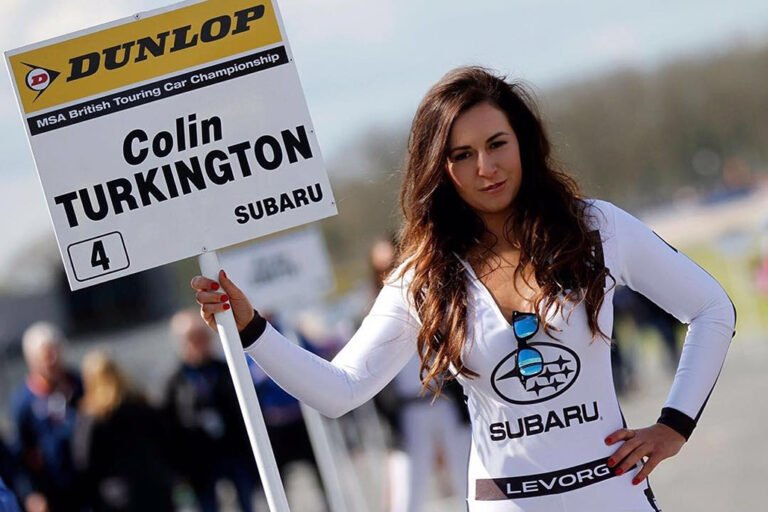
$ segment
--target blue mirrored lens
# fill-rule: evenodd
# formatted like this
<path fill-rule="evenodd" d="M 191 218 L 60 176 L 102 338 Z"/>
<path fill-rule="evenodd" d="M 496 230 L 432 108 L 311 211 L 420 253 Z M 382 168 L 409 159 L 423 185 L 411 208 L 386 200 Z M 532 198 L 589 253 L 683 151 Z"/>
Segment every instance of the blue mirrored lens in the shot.
<path fill-rule="evenodd" d="M 541 354 L 537 349 L 526 348 L 520 350 L 518 354 L 518 366 L 520 373 L 523 377 L 532 377 L 537 375 L 543 371 L 543 359 Z"/>
<path fill-rule="evenodd" d="M 513 327 L 515 335 L 519 338 L 525 339 L 534 335 L 538 328 L 538 317 L 534 315 L 526 315 L 518 317 L 513 320 Z"/>

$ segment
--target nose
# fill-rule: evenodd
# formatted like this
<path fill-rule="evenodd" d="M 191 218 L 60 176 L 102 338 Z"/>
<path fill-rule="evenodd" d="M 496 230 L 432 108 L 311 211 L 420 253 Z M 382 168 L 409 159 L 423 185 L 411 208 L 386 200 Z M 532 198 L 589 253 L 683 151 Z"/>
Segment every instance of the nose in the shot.
<path fill-rule="evenodd" d="M 492 177 L 496 173 L 497 169 L 496 164 L 493 158 L 488 153 L 484 151 L 480 151 L 478 154 L 478 175 L 482 177 Z"/>

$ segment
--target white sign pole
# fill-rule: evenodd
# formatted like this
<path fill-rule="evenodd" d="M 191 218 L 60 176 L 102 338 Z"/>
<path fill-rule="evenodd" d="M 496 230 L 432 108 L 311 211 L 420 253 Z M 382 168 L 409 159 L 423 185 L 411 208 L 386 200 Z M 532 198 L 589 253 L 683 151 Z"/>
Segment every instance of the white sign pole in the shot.
<path fill-rule="evenodd" d="M 232 311 L 229 310 L 215 315 L 218 331 L 236 392 L 269 507 L 272 512 L 289 512 L 288 502 L 268 436 L 265 423 L 240 341 L 239 334 Z M 199 261 L 202 275 L 211 279 L 217 280 L 220 266 L 216 250 L 200 254 Z"/>

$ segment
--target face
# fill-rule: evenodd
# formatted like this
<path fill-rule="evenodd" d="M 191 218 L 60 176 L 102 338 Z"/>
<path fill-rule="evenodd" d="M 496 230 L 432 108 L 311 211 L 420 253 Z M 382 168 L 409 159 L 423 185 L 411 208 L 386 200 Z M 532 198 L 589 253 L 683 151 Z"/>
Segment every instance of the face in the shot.
<path fill-rule="evenodd" d="M 372 248 L 370 254 L 371 264 L 373 268 L 377 273 L 382 274 L 389 272 L 393 267 L 395 259 L 395 249 L 391 243 L 382 240 L 375 243 Z"/>
<path fill-rule="evenodd" d="M 31 373 L 37 374 L 50 381 L 54 381 L 60 372 L 61 364 L 61 356 L 59 346 L 53 343 L 46 343 L 40 345 L 34 355 L 28 362 Z"/>
<path fill-rule="evenodd" d="M 188 326 L 182 337 L 182 359 L 189 364 L 196 365 L 204 363 L 211 358 L 212 353 L 211 338 L 208 329 L 205 325 L 199 325 L 195 323 Z"/>
<path fill-rule="evenodd" d="M 522 179 L 522 171 L 517 138 L 504 112 L 488 103 L 482 103 L 474 106 L 459 116 L 454 122 L 450 132 L 448 149 L 447 172 L 459 196 L 474 210 L 485 219 L 491 216 L 507 216 L 511 211 L 513 201 L 519 191 Z"/>

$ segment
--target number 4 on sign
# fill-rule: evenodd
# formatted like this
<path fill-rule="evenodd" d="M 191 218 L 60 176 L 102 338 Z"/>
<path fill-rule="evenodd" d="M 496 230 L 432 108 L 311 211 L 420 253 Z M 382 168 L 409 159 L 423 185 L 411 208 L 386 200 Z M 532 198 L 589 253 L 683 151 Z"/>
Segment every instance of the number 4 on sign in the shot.
<path fill-rule="evenodd" d="M 115 231 L 74 243 L 67 247 L 67 252 L 73 273 L 74 280 L 80 283 L 128 269 L 130 264 L 125 242 L 120 232 Z"/>
<path fill-rule="evenodd" d="M 91 263 L 92 267 L 101 266 L 104 271 L 109 270 L 110 266 L 109 265 L 110 260 L 107 256 L 103 241 L 101 240 L 96 240 L 93 245 L 92 250 L 91 259 Z"/>

